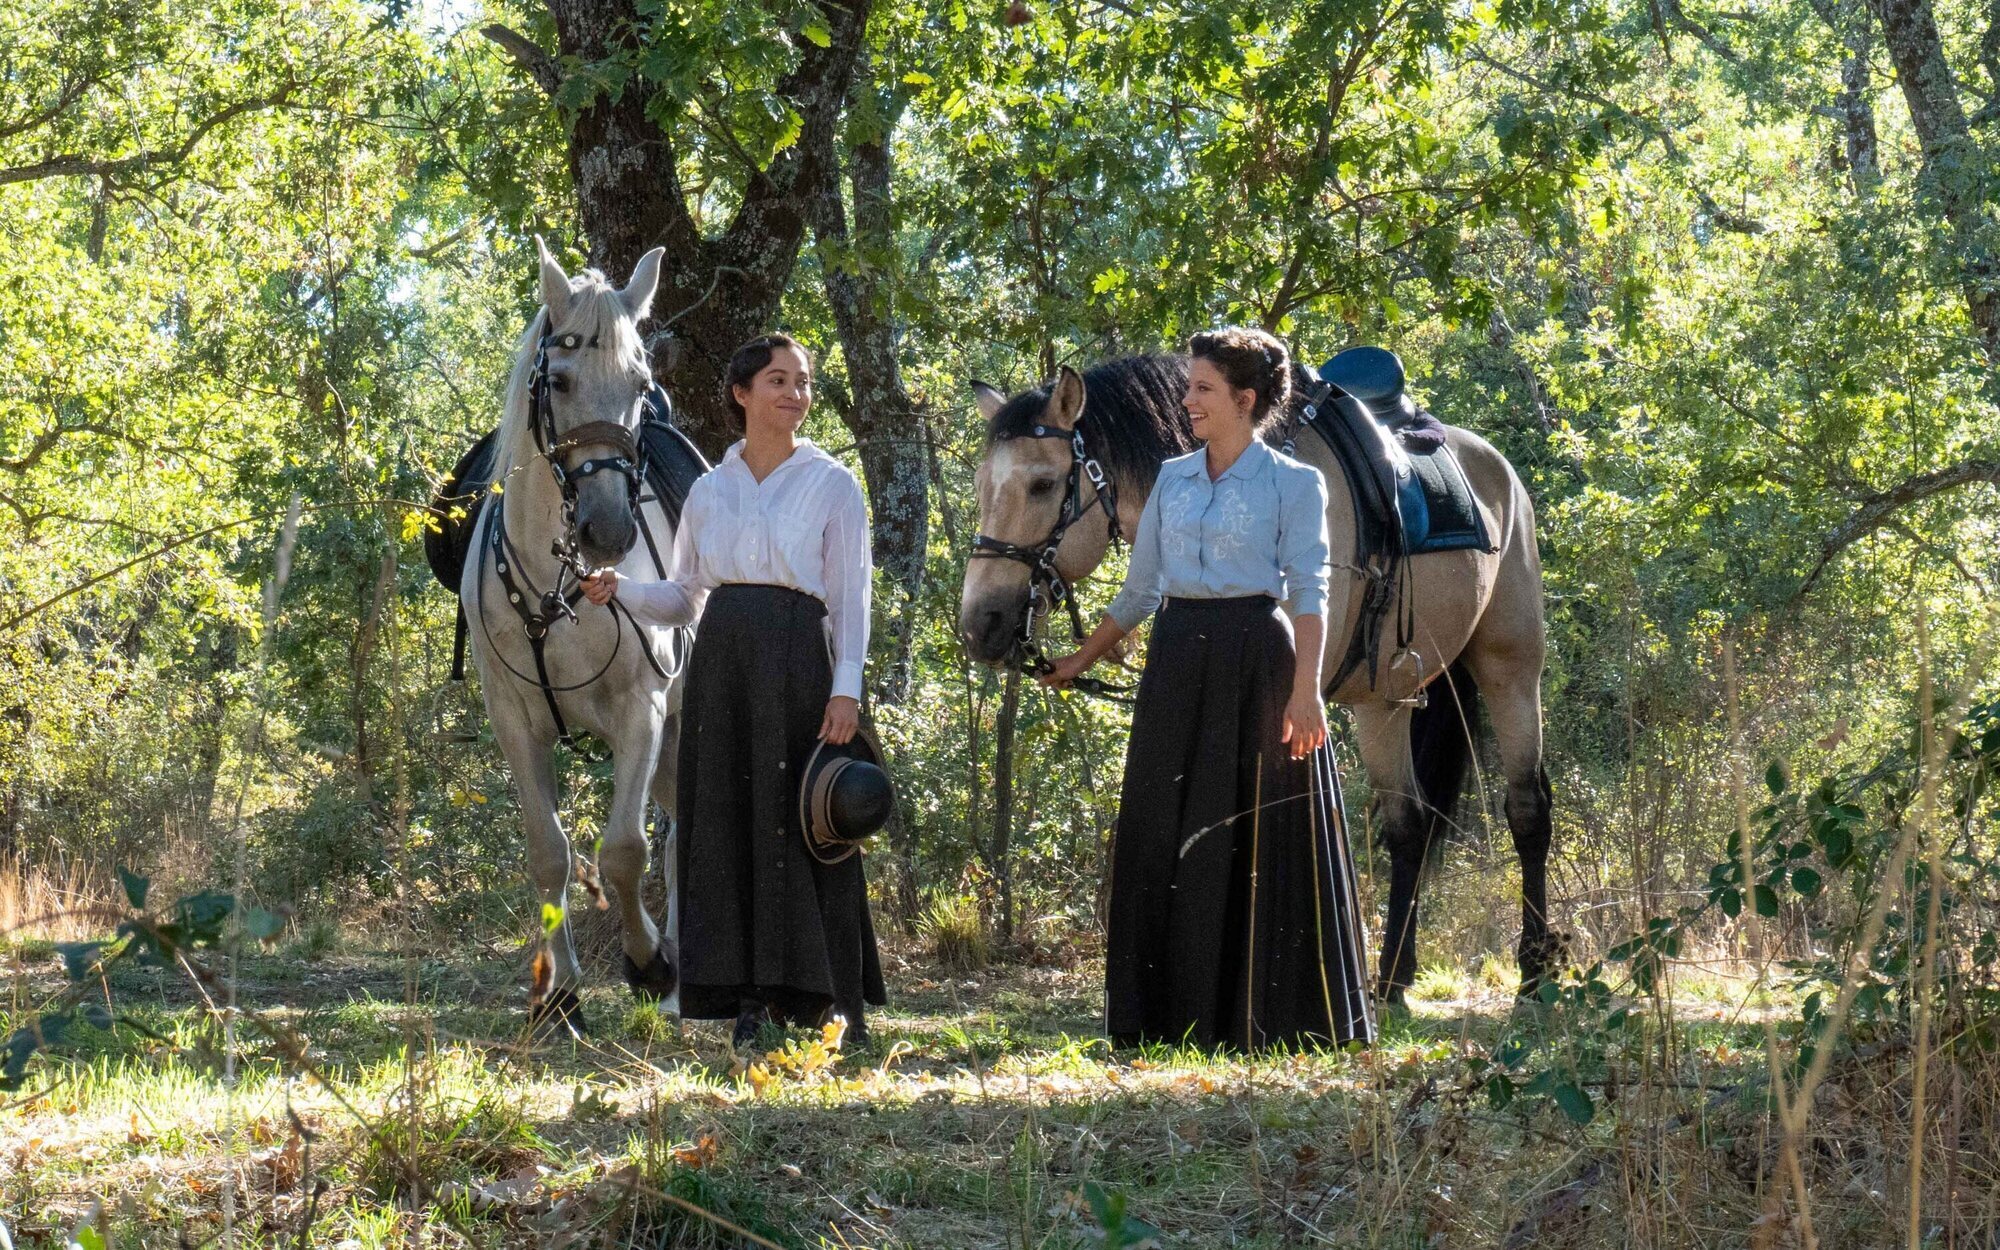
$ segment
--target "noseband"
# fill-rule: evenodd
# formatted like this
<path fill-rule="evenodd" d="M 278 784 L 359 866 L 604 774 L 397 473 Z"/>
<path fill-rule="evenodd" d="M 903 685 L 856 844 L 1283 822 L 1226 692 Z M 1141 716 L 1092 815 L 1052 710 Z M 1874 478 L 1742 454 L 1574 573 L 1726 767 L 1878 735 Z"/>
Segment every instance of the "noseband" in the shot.
<path fill-rule="evenodd" d="M 1113 542 L 1122 539 L 1117 513 L 1115 488 L 1097 460 L 1088 452 L 1080 426 L 1070 430 L 1037 424 L 1020 433 L 998 436 L 998 442 L 1021 438 L 1069 440 L 1072 455 L 1062 504 L 1052 529 L 1040 543 L 1029 546 L 1012 544 L 982 533 L 975 536 L 971 558 L 1013 559 L 1030 569 L 1027 602 L 1007 664 L 1031 676 L 1043 676 L 1053 668 L 1036 640 L 1038 621 L 1058 607 L 1067 609 L 1074 643 L 1081 644 L 1085 637 L 1075 589 L 1056 567 L 1057 552 L 1068 530 L 1094 507 L 1102 506 Z M 1089 693 L 1115 698 L 1128 689 L 1081 676 L 1070 684 Z M 1086 478 L 1095 490 L 1095 498 L 1086 505 L 1081 491 Z"/>

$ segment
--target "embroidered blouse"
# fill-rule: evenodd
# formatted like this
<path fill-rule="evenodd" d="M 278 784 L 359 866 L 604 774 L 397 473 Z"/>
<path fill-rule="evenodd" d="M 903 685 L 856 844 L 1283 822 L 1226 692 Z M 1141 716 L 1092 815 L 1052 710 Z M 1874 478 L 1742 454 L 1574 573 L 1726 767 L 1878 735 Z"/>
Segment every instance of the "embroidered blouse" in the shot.
<path fill-rule="evenodd" d="M 859 698 L 869 635 L 872 561 L 865 501 L 853 473 L 824 451 L 805 440 L 760 483 L 742 461 L 742 440 L 731 446 L 715 469 L 699 478 L 690 490 L 674 543 L 673 574 L 667 581 L 621 583 L 617 595 L 636 616 L 653 623 L 679 626 L 696 620 L 710 590 L 727 582 L 783 585 L 818 598 L 826 605 L 833 662 L 832 694 Z"/>
<path fill-rule="evenodd" d="M 1106 613 L 1128 633 L 1159 607 L 1163 596 L 1216 599 L 1265 593 L 1285 603 L 1291 616 L 1324 615 L 1329 578 L 1329 541 L 1326 520 L 1327 490 L 1319 471 L 1254 439 L 1236 461 L 1213 482 L 1207 474 L 1205 449 L 1165 461 L 1146 504 L 1132 546 L 1126 581 Z"/>

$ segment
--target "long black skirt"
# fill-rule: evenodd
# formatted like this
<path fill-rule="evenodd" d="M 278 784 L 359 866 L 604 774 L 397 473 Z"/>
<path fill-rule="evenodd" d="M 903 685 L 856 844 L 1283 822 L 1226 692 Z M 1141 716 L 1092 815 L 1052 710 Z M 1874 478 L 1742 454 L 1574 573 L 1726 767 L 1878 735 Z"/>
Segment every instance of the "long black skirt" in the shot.
<path fill-rule="evenodd" d="M 1136 703 L 1116 832 L 1107 940 L 1107 1031 L 1119 1046 L 1151 1041 L 1240 1048 L 1373 1039 L 1356 881 L 1337 804 L 1338 782 L 1328 747 L 1296 761 L 1280 737 L 1296 665 L 1291 625 L 1269 597 L 1170 600 L 1155 623 Z"/>
<path fill-rule="evenodd" d="M 886 1003 L 861 856 L 823 865 L 805 846 L 798 816 L 799 773 L 816 741 L 833 682 L 820 600 L 777 585 L 726 584 L 709 595 L 689 662 L 678 763 L 681 1006 L 684 1017 L 707 1019 L 735 1017 L 745 998 L 767 1004 L 779 1022 L 815 1024 L 833 1010 L 858 1023 L 864 1003 Z"/>

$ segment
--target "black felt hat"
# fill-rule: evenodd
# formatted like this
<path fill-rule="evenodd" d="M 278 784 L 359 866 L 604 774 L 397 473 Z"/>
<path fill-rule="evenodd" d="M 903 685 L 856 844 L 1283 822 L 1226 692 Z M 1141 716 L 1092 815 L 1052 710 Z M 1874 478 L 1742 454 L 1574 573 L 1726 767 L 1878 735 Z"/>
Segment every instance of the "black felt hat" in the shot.
<path fill-rule="evenodd" d="M 894 792 L 878 740 L 870 729 L 862 726 L 848 743 L 836 746 L 822 740 L 816 744 L 802 771 L 799 796 L 800 821 L 808 849 L 824 863 L 837 863 L 858 851 L 865 840 L 885 826 L 893 807 Z"/>

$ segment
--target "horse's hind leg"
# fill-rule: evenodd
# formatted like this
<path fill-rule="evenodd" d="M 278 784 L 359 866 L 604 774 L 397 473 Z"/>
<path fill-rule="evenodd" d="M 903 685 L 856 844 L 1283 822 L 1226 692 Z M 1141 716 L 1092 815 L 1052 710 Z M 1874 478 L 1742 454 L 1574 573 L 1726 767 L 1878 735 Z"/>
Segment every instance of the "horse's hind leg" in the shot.
<path fill-rule="evenodd" d="M 1474 637 L 1465 657 L 1485 697 L 1507 782 L 1506 811 L 1510 832 L 1522 869 L 1522 928 L 1517 954 L 1522 974 L 1521 995 L 1533 995 L 1564 952 L 1564 939 L 1550 927 L 1547 898 L 1547 862 L 1552 843 L 1552 794 L 1543 759 L 1543 730 L 1540 688 L 1543 654 L 1538 614 L 1527 636 L 1519 639 L 1493 638 L 1485 629 Z"/>
<path fill-rule="evenodd" d="M 1369 778 L 1379 824 L 1379 839 L 1390 860 L 1390 889 L 1376 991 L 1378 998 L 1401 1004 L 1416 972 L 1418 905 L 1430 823 L 1419 800 L 1410 744 L 1410 709 L 1383 704 L 1356 704 L 1351 708 L 1360 755 Z"/>
<path fill-rule="evenodd" d="M 572 875 L 571 846 L 557 816 L 557 785 L 551 748 L 528 728 L 525 715 L 506 716 L 496 705 L 493 718 L 496 736 L 514 780 L 526 836 L 529 873 L 542 906 L 562 909 L 562 919 L 547 935 L 547 953 L 551 962 L 549 985 L 532 1009 L 535 1020 L 550 1019 L 579 1028 L 582 1019 L 576 993 L 581 974 L 572 941 L 565 902 Z"/>

